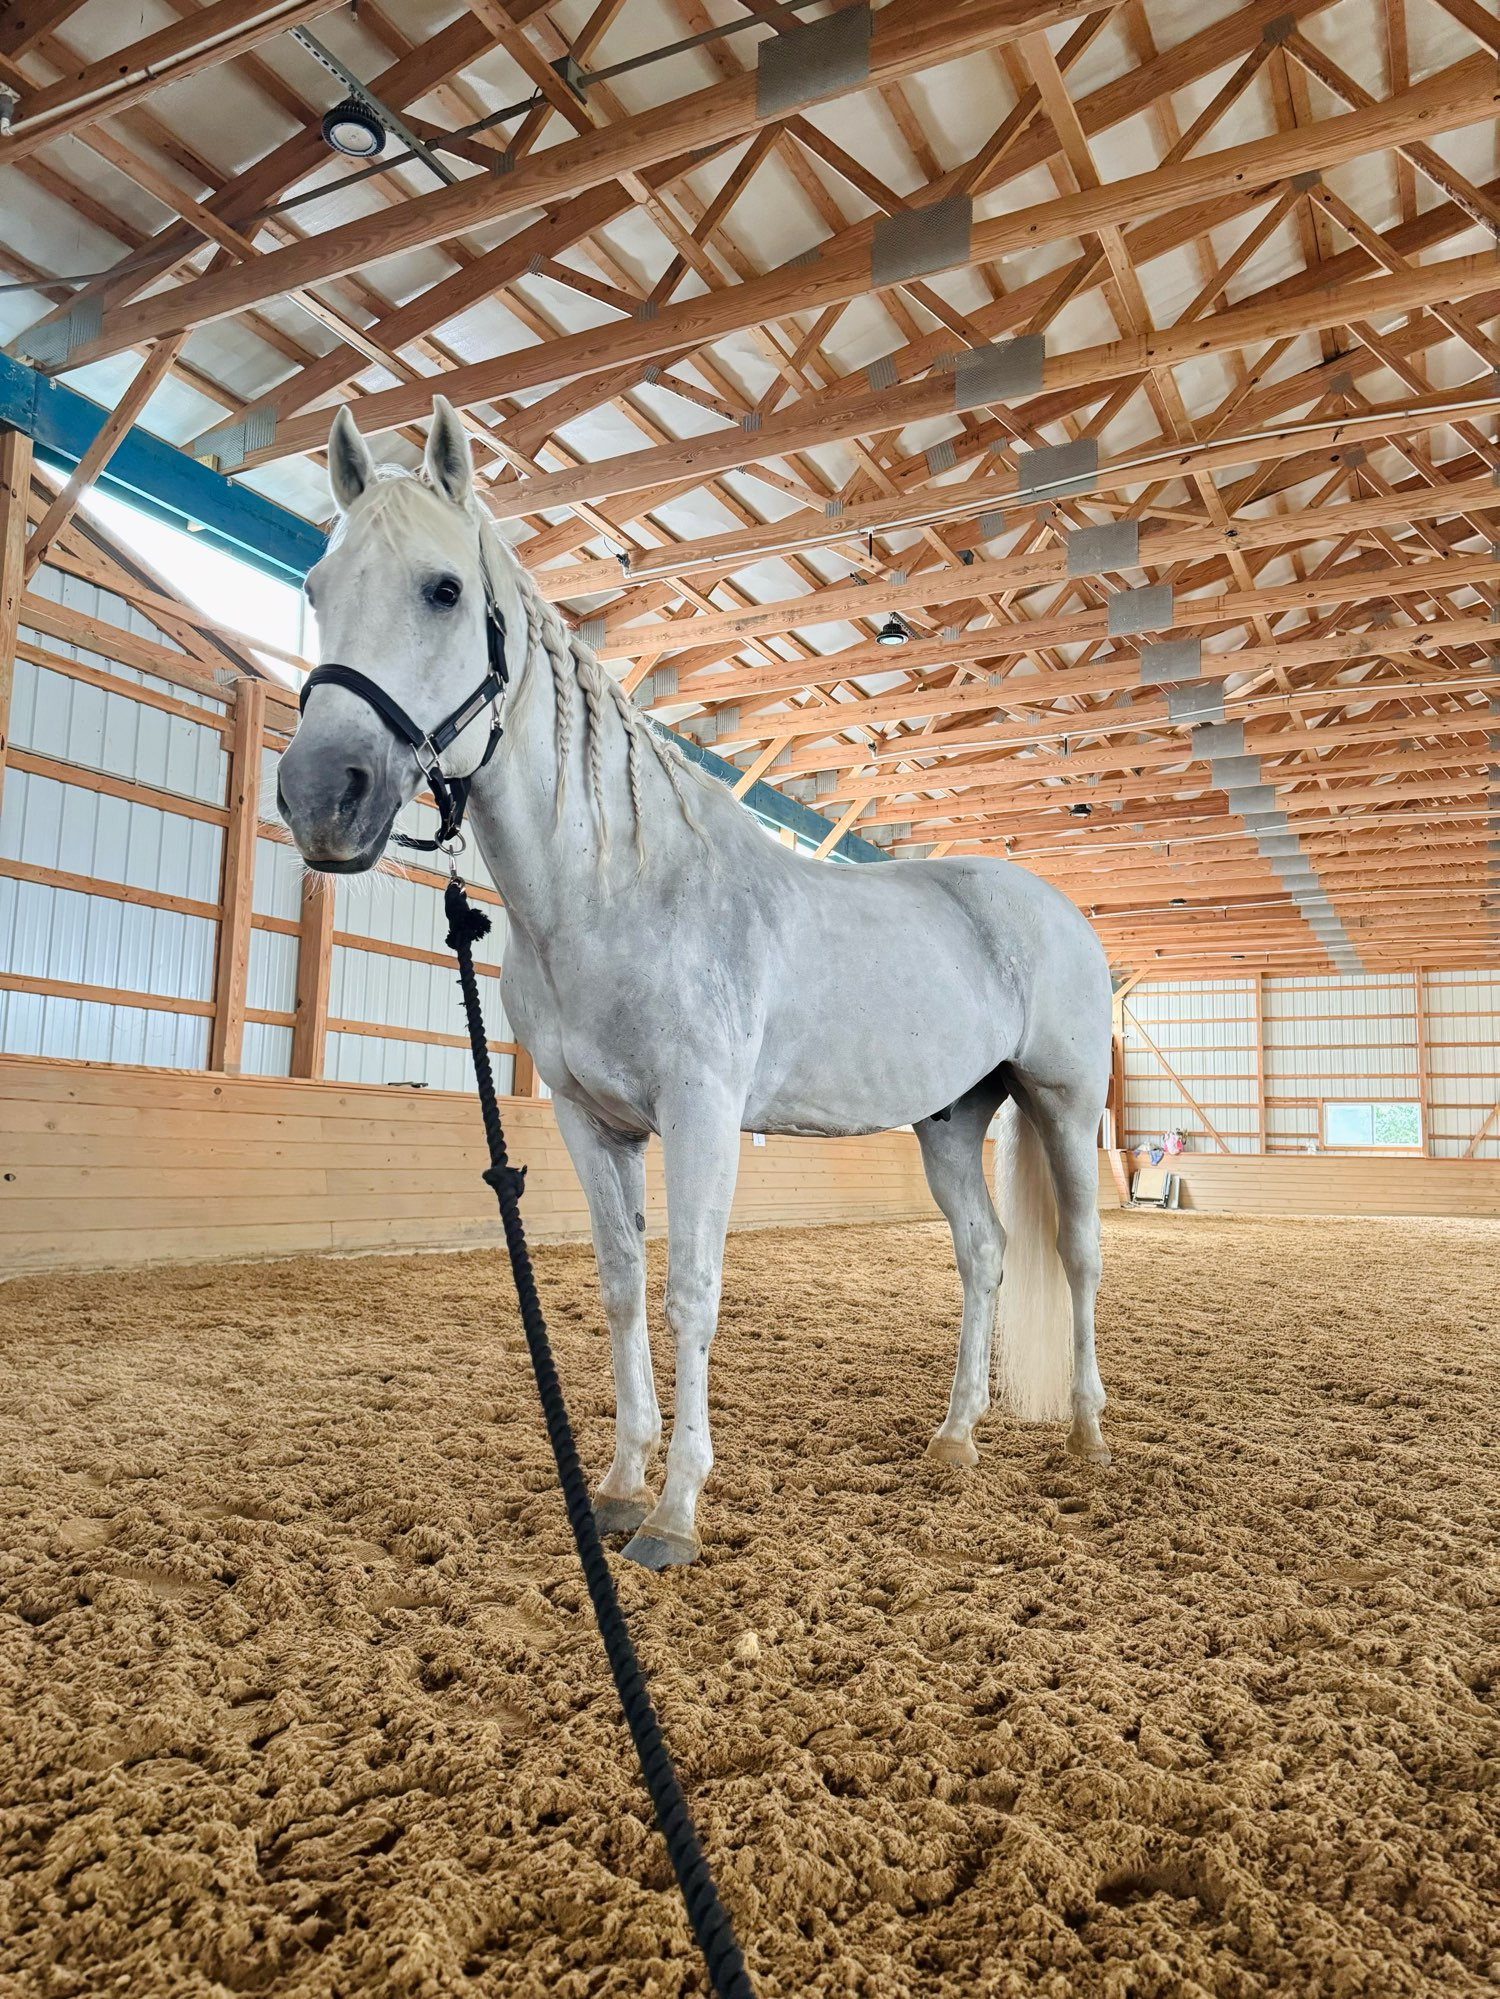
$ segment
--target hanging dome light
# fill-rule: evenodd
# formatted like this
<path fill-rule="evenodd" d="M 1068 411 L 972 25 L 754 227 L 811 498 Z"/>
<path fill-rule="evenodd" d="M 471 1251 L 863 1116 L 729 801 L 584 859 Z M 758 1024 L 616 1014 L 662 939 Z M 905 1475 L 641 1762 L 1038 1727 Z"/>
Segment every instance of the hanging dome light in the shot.
<path fill-rule="evenodd" d="M 359 98 L 350 96 L 326 112 L 321 121 L 322 135 L 329 146 L 341 155 L 358 159 L 373 159 L 383 151 L 386 143 L 386 130 L 378 116 Z"/>
<path fill-rule="evenodd" d="M 1079 818 L 1086 818 L 1092 815 L 1092 806 L 1085 802 L 1075 802 L 1068 807 L 1069 815 Z"/>
<path fill-rule="evenodd" d="M 899 616 L 892 614 L 876 634 L 876 642 L 883 646 L 897 646 L 904 645 L 910 637 L 908 630 Z"/>

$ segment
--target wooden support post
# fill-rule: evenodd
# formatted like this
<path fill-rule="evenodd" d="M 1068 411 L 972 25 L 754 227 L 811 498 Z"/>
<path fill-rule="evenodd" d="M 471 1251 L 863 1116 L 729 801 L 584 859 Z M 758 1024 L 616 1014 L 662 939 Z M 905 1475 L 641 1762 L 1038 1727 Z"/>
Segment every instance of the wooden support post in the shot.
<path fill-rule="evenodd" d="M 0 790 L 3 786 L 8 741 L 15 653 L 24 585 L 24 555 L 32 458 L 31 439 L 23 433 L 12 429 L 0 429 Z"/>
<path fill-rule="evenodd" d="M 536 1096 L 536 1076 L 533 1062 L 526 1050 L 517 1044 L 513 1058 L 513 1071 L 512 1094 L 518 1097 L 530 1098 Z"/>
<path fill-rule="evenodd" d="M 1254 976 L 1255 1015 L 1255 1045 L 1258 1149 L 1262 1156 L 1269 1154 L 1265 1081 L 1265 975 L 1257 972 Z"/>
<path fill-rule="evenodd" d="M 308 872 L 303 882 L 291 1065 L 292 1077 L 320 1079 L 324 1070 L 331 977 L 335 899 L 333 878 Z"/>
<path fill-rule="evenodd" d="M 1125 1020 L 1125 1001 L 1129 993 L 1144 975 L 1138 972 L 1124 976 L 1112 990 L 1111 1093 L 1116 1109 L 1116 1145 L 1123 1150 L 1128 1148 L 1126 1104 L 1126 1075 L 1123 1037 Z"/>
<path fill-rule="evenodd" d="M 262 743 L 265 729 L 266 683 L 247 677 L 235 683 L 232 733 L 227 788 L 228 823 L 224 839 L 215 986 L 215 1012 L 208 1067 L 234 1076 L 240 1072 L 246 1009 Z"/>
<path fill-rule="evenodd" d="M 1418 1082 L 1418 1102 L 1422 1152 L 1424 1156 L 1432 1156 L 1429 1101 L 1430 1091 L 1426 981 L 1425 971 L 1418 966 L 1412 973 L 1413 986 Z"/>

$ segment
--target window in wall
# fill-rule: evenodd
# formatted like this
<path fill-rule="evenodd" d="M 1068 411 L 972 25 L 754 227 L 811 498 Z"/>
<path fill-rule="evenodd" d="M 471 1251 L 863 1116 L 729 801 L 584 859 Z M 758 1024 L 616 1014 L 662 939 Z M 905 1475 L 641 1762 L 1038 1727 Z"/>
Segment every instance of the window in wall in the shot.
<path fill-rule="evenodd" d="M 1376 1148 L 1419 1148 L 1422 1141 L 1420 1108 L 1415 1102 L 1325 1102 L 1323 1106 L 1323 1138 L 1326 1146 L 1341 1149 Z"/>

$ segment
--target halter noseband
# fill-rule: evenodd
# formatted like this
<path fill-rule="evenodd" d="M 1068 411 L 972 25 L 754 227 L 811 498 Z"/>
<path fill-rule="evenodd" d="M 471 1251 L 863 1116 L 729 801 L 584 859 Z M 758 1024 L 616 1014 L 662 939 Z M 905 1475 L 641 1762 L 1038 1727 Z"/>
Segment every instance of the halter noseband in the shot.
<path fill-rule="evenodd" d="M 448 851 L 459 836 L 473 780 L 485 769 L 499 744 L 503 732 L 498 702 L 509 680 L 503 617 L 487 592 L 486 603 L 487 674 L 477 689 L 433 729 L 424 732 L 392 696 L 361 671 L 339 663 L 321 664 L 309 674 L 299 694 L 299 713 L 304 711 L 309 693 L 318 685 L 336 685 L 364 700 L 414 753 L 440 816 L 437 838 L 425 839 L 397 832 L 392 838 L 407 850 Z M 487 706 L 493 706 L 490 734 L 480 762 L 468 777 L 446 777 L 440 766 L 440 757 Z"/>

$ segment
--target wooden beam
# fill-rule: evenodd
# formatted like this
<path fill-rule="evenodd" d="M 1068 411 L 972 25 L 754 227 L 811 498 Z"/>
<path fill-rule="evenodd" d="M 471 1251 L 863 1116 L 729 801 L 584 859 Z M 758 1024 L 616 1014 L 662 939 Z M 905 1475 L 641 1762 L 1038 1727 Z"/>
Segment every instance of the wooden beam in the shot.
<path fill-rule="evenodd" d="M 1463 1158 L 1470 1159 L 1476 1157 L 1480 1146 L 1486 1138 L 1491 1128 L 1500 1116 L 1500 1101 L 1498 1099 L 1480 1125 L 1465 1151 Z"/>
<path fill-rule="evenodd" d="M 829 855 L 864 810 L 869 801 L 861 799 L 849 804 L 814 850 L 813 858 L 821 860 Z"/>
<path fill-rule="evenodd" d="M 334 878 L 308 871 L 303 876 L 295 1006 L 290 1071 L 293 1077 L 317 1079 L 323 1077 L 328 1030 L 335 901 Z"/>
<path fill-rule="evenodd" d="M 13 61 L 43 38 L 51 33 L 84 4 L 84 0 L 13 0 L 0 15 L 0 54 Z"/>
<path fill-rule="evenodd" d="M 109 414 L 27 543 L 24 561 L 24 579 L 29 583 L 60 531 L 67 524 L 82 493 L 92 486 L 171 368 L 182 346 L 185 335 L 177 335 L 157 343 L 149 352 L 114 409 Z"/>
<path fill-rule="evenodd" d="M 1387 147 L 1406 131 L 1449 130 L 1495 118 L 1500 99 L 1492 63 L 1477 57 L 1399 99 L 1292 134 L 1282 134 L 974 224 L 968 252 L 950 268 L 993 262 L 1008 255 L 1159 213 L 1175 205 L 1231 195 L 1250 207 L 1291 174 L 1311 166 L 1328 167 Z M 876 289 L 869 225 L 859 225 L 805 266 L 783 266 L 740 284 L 680 302 L 646 319 L 627 320 L 450 370 L 442 381 L 443 392 L 461 406 L 696 348 L 772 319 L 843 303 Z M 184 311 L 170 302 L 223 279 L 205 279 L 131 307 L 121 326 L 74 350 L 70 367 L 172 326 Z M 360 420 L 366 430 L 398 427 L 430 413 L 431 385 L 382 391 L 361 399 Z M 327 422 L 308 415 L 285 425 L 265 452 L 252 455 L 250 464 L 314 448 L 322 442 Z M 256 269 L 264 273 L 289 253 L 283 251 L 263 257 Z M 229 312 L 260 301 L 252 297 L 224 307 Z M 222 290 L 207 297 L 210 311 L 225 294 Z"/>
<path fill-rule="evenodd" d="M 0 140 L 0 166 L 14 165 L 46 144 L 102 118 L 113 116 L 152 92 L 209 66 L 225 63 L 270 37 L 335 10 L 343 0 L 248 0 L 217 0 L 212 4 L 24 97 L 10 137 Z"/>
<path fill-rule="evenodd" d="M 697 479 L 783 455 L 955 413 L 955 383 L 951 373 L 933 373 L 921 381 L 873 393 L 867 388 L 809 407 L 800 403 L 764 420 L 756 432 L 734 427 L 495 488 L 492 509 L 503 517 L 539 512 L 642 490 L 683 479 Z M 1353 285 L 1344 285 L 1220 313 L 1214 317 L 1070 352 L 1050 354 L 1042 364 L 1040 393 L 1082 388 L 1175 365 L 1380 314 L 1412 310 L 1493 291 L 1500 276 L 1492 251 Z"/>
<path fill-rule="evenodd" d="M 215 1008 L 208 1067 L 232 1076 L 240 1074 L 248 985 L 248 963 L 252 923 L 252 901 L 267 690 L 263 681 L 246 678 L 234 684 L 233 727 L 227 782 L 228 824 L 224 841 L 215 980 Z"/>
<path fill-rule="evenodd" d="M 673 621 L 621 626 L 595 648 L 601 659 L 640 659 L 708 645 L 732 654 L 747 641 L 837 622 L 871 623 L 890 615 L 970 600 L 1005 588 L 1009 580 L 1002 562 L 919 570 L 902 582 L 833 586 L 801 596 L 726 612 L 715 611 Z M 1455 557 L 1442 564 L 1353 564 L 1318 581 L 1184 598 L 1173 607 L 1173 631 L 1340 604 L 1351 599 L 1414 595 L 1500 581 L 1500 557 Z M 1025 652 L 1036 646 L 1074 644 L 1108 637 L 1108 615 L 1104 608 L 992 627 L 996 652 Z M 897 661 L 886 655 L 886 667 L 905 663 L 906 647 Z M 1408 634 L 1392 630 L 1389 635 L 1398 645 Z M 821 678 L 829 676 L 819 661 Z"/>
<path fill-rule="evenodd" d="M 508 174 L 471 179 L 407 201 L 385 215 L 342 225 L 262 258 L 257 265 L 216 272 L 108 315 L 99 339 L 74 348 L 69 367 L 150 338 L 236 313 L 304 284 L 328 280 L 381 259 L 436 243 L 513 214 L 551 204 L 688 151 L 753 133 L 771 121 L 758 113 L 756 77 L 749 72 L 652 108 L 621 124 L 587 133 L 529 156 Z M 874 16 L 865 89 L 998 45 L 1023 31 L 1088 16 L 1113 0 L 982 0 L 935 12 L 931 0 L 894 0 Z M 840 85 L 809 101 L 827 101 L 845 93 Z"/>
<path fill-rule="evenodd" d="M 957 491 L 938 487 L 848 506 L 832 521 L 822 509 L 709 539 L 632 552 L 623 578 L 629 587 L 711 570 L 730 575 L 738 568 L 796 548 L 829 545 L 934 517 L 959 525 L 1016 501 L 1010 481 L 969 481 Z M 1147 567 L 1227 555 L 1230 550 L 1280 549 L 1297 542 L 1463 514 L 1468 508 L 1500 508 L 1500 495 L 1490 477 L 1446 487 L 1424 488 L 1262 519 L 1249 516 L 1229 523 L 1163 528 L 1142 523 L 1139 559 Z M 533 580 L 549 602 L 566 602 L 620 587 L 622 567 L 613 557 L 533 571 Z M 1065 551 L 1053 542 L 1005 558 L 1015 588 L 1067 582 Z M 623 598 L 606 609 L 616 616 L 628 608 Z"/>
<path fill-rule="evenodd" d="M 1139 1035 L 1184 1099 L 1200 1119 L 1223 1153 L 1228 1154 L 1231 1148 L 1203 1107 L 1193 1095 L 1179 1074 L 1139 1020 L 1132 1013 L 1128 1018 L 1128 1023 Z"/>
<path fill-rule="evenodd" d="M 24 585 L 24 553 L 27 525 L 27 512 L 31 483 L 32 449 L 30 436 L 16 430 L 0 427 L 0 794 L 3 787 L 9 740 L 10 714 L 17 640 Z"/>

